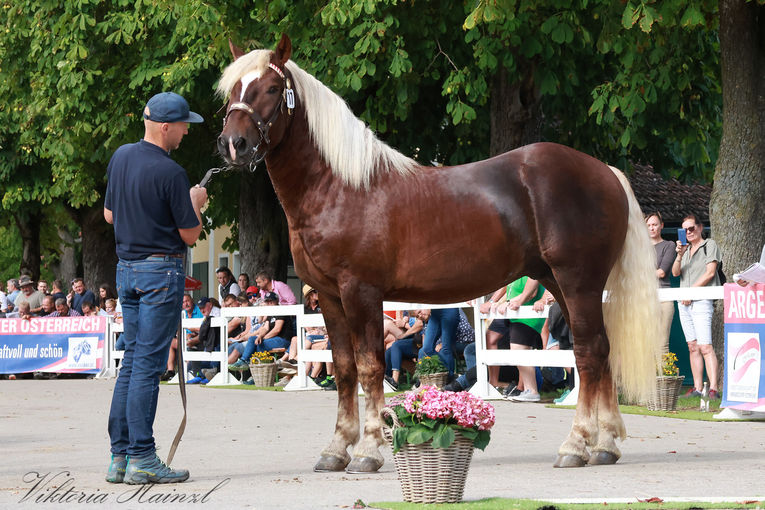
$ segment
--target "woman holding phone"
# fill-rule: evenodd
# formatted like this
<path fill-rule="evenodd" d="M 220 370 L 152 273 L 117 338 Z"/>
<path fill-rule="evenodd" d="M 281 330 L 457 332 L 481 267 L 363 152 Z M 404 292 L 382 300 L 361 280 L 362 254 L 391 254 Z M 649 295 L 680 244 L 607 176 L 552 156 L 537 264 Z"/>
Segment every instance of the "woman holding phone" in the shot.
<path fill-rule="evenodd" d="M 653 243 L 656 253 L 656 264 L 657 262 L 656 274 L 661 288 L 668 288 L 671 286 L 670 281 L 670 274 L 676 254 L 675 249 L 675 243 L 662 239 L 661 234 L 664 224 L 660 213 L 656 211 L 647 215 L 645 220 L 651 242 Z M 664 353 L 668 352 L 670 331 L 674 314 L 674 302 L 670 301 L 664 301 L 660 303 L 661 311 L 662 330 L 664 334 L 662 341 L 663 351 Z"/>
<path fill-rule="evenodd" d="M 704 368 L 706 369 L 710 387 L 709 395 L 710 399 L 719 399 L 718 376 L 718 361 L 712 345 L 711 326 L 713 311 L 713 300 L 683 300 L 678 303 L 679 316 L 689 350 L 690 362 L 694 383 L 694 387 L 686 393 L 686 396 L 697 396 L 701 394 Z M 722 255 L 714 240 L 702 238 L 703 226 L 696 215 L 688 215 L 683 219 L 682 226 L 686 235 L 687 243 L 682 243 L 682 235 L 676 245 L 676 257 L 672 266 L 673 276 L 680 276 L 680 287 L 700 287 L 721 285 L 716 271 Z"/>

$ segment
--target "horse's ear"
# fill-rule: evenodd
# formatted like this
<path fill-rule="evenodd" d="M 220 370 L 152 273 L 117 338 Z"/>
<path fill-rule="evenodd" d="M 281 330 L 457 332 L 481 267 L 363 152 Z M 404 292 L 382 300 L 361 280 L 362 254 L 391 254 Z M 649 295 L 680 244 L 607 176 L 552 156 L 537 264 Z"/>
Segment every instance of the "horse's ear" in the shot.
<path fill-rule="evenodd" d="M 277 60 L 280 64 L 284 64 L 290 58 L 292 49 L 291 41 L 285 32 L 282 36 L 280 41 L 277 46 L 276 51 L 276 56 Z"/>
<path fill-rule="evenodd" d="M 244 52 L 239 48 L 229 39 L 229 46 L 232 54 L 235 60 L 244 55 Z"/>

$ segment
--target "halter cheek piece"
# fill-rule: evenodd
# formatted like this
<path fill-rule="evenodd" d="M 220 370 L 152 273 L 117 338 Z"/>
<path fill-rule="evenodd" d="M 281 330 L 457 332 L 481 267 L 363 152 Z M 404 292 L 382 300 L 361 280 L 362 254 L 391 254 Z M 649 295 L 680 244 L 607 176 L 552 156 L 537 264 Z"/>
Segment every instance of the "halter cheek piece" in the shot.
<path fill-rule="evenodd" d="M 260 115 L 248 104 L 243 102 L 237 102 L 230 105 L 223 122 L 224 129 L 231 111 L 238 110 L 246 112 L 254 123 L 258 130 L 261 136 L 260 142 L 252 149 L 255 155 L 253 167 L 260 163 L 265 157 L 267 153 L 267 148 L 259 155 L 260 145 L 265 142 L 266 146 L 270 145 L 269 131 L 275 121 L 282 110 L 283 105 L 286 101 L 288 115 L 292 115 L 295 104 L 295 98 L 290 79 L 286 77 L 282 70 L 273 63 L 269 63 L 269 67 L 273 70 L 281 77 L 284 82 L 284 90 L 277 105 L 268 121 L 264 121 Z"/>

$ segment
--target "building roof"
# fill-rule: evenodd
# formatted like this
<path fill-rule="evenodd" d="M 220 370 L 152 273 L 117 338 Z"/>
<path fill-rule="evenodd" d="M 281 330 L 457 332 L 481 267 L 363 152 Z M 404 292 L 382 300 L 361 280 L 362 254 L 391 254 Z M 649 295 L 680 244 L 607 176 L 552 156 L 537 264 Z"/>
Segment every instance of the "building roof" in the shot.
<path fill-rule="evenodd" d="M 684 184 L 674 178 L 665 179 L 649 165 L 633 165 L 633 171 L 628 176 L 632 188 L 644 213 L 659 211 L 665 224 L 681 224 L 683 218 L 689 214 L 695 214 L 705 226 L 709 226 L 709 203 L 711 195 L 712 186 L 705 184 Z"/>

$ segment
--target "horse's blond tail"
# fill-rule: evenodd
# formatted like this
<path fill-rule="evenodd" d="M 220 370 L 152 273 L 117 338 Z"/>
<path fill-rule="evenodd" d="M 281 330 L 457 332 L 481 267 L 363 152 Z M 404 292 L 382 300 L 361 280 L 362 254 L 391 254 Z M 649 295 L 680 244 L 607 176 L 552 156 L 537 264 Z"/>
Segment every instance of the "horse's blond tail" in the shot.
<path fill-rule="evenodd" d="M 658 280 L 656 276 L 655 250 L 650 241 L 642 212 L 626 176 L 616 168 L 610 167 L 623 186 L 629 205 L 628 227 L 623 249 L 610 274 L 606 286 L 608 297 L 603 306 L 605 328 L 610 341 L 610 352 L 609 361 L 614 380 L 626 398 L 631 401 L 643 400 L 652 394 L 656 383 L 657 367 L 660 360 L 661 344 L 660 310 L 658 298 Z"/>

